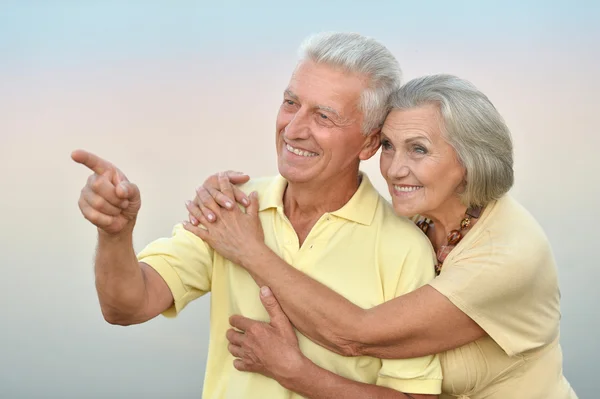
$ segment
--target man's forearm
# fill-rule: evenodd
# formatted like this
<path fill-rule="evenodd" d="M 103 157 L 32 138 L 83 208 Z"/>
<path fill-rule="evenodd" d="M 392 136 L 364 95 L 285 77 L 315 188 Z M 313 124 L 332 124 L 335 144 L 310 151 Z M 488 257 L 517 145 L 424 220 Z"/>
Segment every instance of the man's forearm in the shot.
<path fill-rule="evenodd" d="M 145 278 L 134 251 L 132 233 L 130 232 L 114 236 L 99 231 L 97 252 L 95 263 L 95 279 L 98 296 L 103 315 L 108 322 L 115 324 L 131 324 L 143 320 L 138 320 L 143 312 L 146 295 Z"/>
<path fill-rule="evenodd" d="M 337 399 L 341 398 L 348 399 L 416 399 L 424 397 L 420 395 L 413 396 L 385 387 L 354 381 L 340 376 L 318 366 L 306 358 L 302 371 L 298 373 L 296 377 L 283 381 L 279 381 L 285 388 L 298 393 L 303 396 L 312 399 Z"/>
<path fill-rule="evenodd" d="M 289 265 L 276 254 L 265 247 L 265 249 L 246 258 L 243 265 L 250 273 L 259 285 L 266 285 L 272 290 L 287 316 L 298 330 L 317 343 L 331 350 L 344 355 L 353 355 L 352 345 L 355 341 L 348 335 L 357 329 L 361 324 L 366 312 L 348 300 L 332 291 L 327 287 Z"/>

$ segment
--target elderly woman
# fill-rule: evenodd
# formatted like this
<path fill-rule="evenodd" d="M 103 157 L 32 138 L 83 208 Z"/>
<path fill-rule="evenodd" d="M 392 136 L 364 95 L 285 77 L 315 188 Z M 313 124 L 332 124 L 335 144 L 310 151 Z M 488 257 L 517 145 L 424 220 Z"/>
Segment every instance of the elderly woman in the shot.
<path fill-rule="evenodd" d="M 513 157 L 510 133 L 502 118 L 486 96 L 468 82 L 446 74 L 413 79 L 392 96 L 390 112 L 381 131 L 381 172 L 387 183 L 397 215 L 412 218 L 430 239 L 437 258 L 437 277 L 426 286 L 370 309 L 362 309 L 283 261 L 264 245 L 256 209 L 258 199 L 229 184 L 226 178 L 208 179 L 193 205 L 188 207 L 192 223 L 187 228 L 207 241 L 219 252 L 245 268 L 261 286 L 262 299 L 271 317 L 270 324 L 234 315 L 228 337 L 236 368 L 272 376 L 293 390 L 324 376 L 302 355 L 289 320 L 299 331 L 324 347 L 346 356 L 373 356 L 381 358 L 408 358 L 440 353 L 444 376 L 442 398 L 499 399 L 569 399 L 577 397 L 562 373 L 562 354 L 559 342 L 560 299 L 555 262 L 548 240 L 538 223 L 508 192 L 513 183 Z M 229 210 L 219 207 L 234 198 L 250 206 L 248 213 L 230 205 Z"/>

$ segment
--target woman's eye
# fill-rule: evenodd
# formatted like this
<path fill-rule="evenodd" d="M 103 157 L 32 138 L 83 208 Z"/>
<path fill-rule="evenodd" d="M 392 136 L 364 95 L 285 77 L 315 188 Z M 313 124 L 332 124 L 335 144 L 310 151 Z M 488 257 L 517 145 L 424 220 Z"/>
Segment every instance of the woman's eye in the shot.
<path fill-rule="evenodd" d="M 427 154 L 427 149 L 421 146 L 417 145 L 413 147 L 413 151 L 417 153 L 422 155 Z"/>
<path fill-rule="evenodd" d="M 388 150 L 392 148 L 392 146 L 389 140 L 384 139 L 384 140 L 381 141 L 381 145 L 384 150 Z"/>

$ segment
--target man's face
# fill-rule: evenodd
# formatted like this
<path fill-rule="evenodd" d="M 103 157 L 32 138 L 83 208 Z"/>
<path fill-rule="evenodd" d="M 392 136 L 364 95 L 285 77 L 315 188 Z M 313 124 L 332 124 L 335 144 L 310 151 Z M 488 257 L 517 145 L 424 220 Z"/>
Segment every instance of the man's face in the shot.
<path fill-rule="evenodd" d="M 326 65 L 317 64 L 311 61 L 303 61 L 295 70 L 287 88 L 278 114 L 276 127 L 277 131 L 276 141 L 278 156 L 278 166 L 280 174 L 290 182 L 295 183 L 315 182 L 324 183 L 356 173 L 360 159 L 367 159 L 374 155 L 379 145 L 379 137 L 375 133 L 366 138 L 361 131 L 363 120 L 362 112 L 358 109 L 361 92 L 366 88 L 367 81 L 364 77 L 348 73 Z"/>

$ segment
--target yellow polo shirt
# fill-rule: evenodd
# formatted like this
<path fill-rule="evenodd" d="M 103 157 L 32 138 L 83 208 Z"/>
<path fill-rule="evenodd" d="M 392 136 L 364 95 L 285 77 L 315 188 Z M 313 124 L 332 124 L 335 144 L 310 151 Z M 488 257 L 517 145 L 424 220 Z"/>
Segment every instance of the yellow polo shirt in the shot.
<path fill-rule="evenodd" d="M 365 174 L 358 190 L 345 206 L 334 212 L 324 214 L 315 225 L 301 247 L 291 224 L 285 215 L 282 201 L 287 182 L 281 176 L 252 180 L 241 187 L 246 192 L 257 191 L 259 195 L 259 216 L 263 226 L 266 244 L 288 263 L 329 287 L 361 307 L 369 308 L 415 289 L 429 282 L 434 276 L 433 267 L 434 255 L 429 241 L 410 220 L 395 216 L 390 205 L 373 187 Z M 170 238 L 161 238 L 151 243 L 139 253 L 138 260 L 152 266 L 166 281 L 174 296 L 174 306 L 163 314 L 172 318 L 191 301 L 211 291 L 210 341 L 203 392 L 203 399 L 301 398 L 301 396 L 286 390 L 275 381 L 259 374 L 237 371 L 233 366 L 233 357 L 227 350 L 226 330 L 230 327 L 228 320 L 231 315 L 238 314 L 255 319 L 267 321 L 268 315 L 260 302 L 259 288 L 245 270 L 221 256 L 199 238 L 177 225 Z M 337 374 L 353 380 L 390 387 L 404 392 L 437 394 L 441 392 L 442 375 L 438 355 L 402 360 L 383 360 L 371 357 L 344 357 L 327 350 L 297 332 L 301 351 L 316 364 Z"/>

